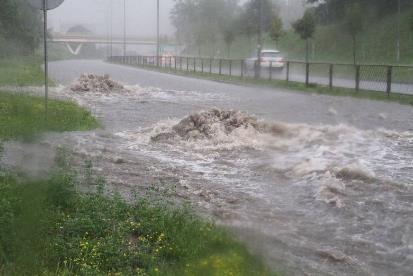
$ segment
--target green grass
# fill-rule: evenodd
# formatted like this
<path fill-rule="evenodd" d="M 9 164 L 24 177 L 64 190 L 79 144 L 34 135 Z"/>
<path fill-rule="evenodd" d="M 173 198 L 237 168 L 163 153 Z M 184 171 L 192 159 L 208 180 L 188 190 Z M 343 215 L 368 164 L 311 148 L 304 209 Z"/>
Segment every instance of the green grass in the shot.
<path fill-rule="evenodd" d="M 0 86 L 39 86 L 44 85 L 44 75 L 43 71 L 41 67 L 42 62 L 40 58 L 36 57 L 12 57 L 8 59 L 0 59 Z M 53 82 L 50 83 L 53 85 Z"/>
<path fill-rule="evenodd" d="M 5 92 L 0 92 L 0 140 L 6 140 L 18 138 L 30 138 L 37 134 L 46 131 L 54 131 L 58 132 L 80 130 L 87 130 L 95 128 L 99 125 L 87 110 L 85 110 L 73 103 L 54 100 L 49 100 L 48 120 L 45 122 L 44 102 L 44 98 L 20 95 L 15 95 Z"/>
<path fill-rule="evenodd" d="M 343 88 L 334 88 L 330 89 L 329 87 L 315 84 L 311 84 L 307 87 L 305 84 L 291 81 L 287 82 L 282 80 L 255 79 L 251 77 L 245 77 L 222 75 L 211 73 L 213 74 L 182 70 L 177 70 L 166 68 L 161 68 L 151 65 L 146 65 L 142 68 L 149 70 L 179 75 L 183 76 L 187 76 L 215 81 L 247 86 L 258 86 L 274 88 L 281 88 L 295 91 L 297 92 L 322 94 L 334 96 L 342 96 L 382 101 L 395 102 L 406 105 L 413 105 L 413 95 L 400 94 L 396 93 L 392 93 L 389 95 L 383 92 L 376 91 L 362 90 L 356 91 L 355 89 Z"/>
<path fill-rule="evenodd" d="M 102 178 L 92 175 L 90 162 L 86 163 L 86 177 L 79 177 L 70 166 L 64 151 L 59 151 L 56 160 L 57 167 L 46 180 L 29 180 L 21 177 L 17 178 L 0 167 L 0 275 L 180 275 L 273 275 L 263 264 L 261 260 L 251 255 L 243 245 L 231 237 L 222 229 L 196 216 L 188 207 L 175 204 L 168 204 L 164 197 L 138 197 L 132 202 L 126 202 L 117 195 L 109 197 L 104 194 L 105 182 Z M 98 125 L 90 114 L 73 104 L 59 101 L 50 101 L 49 122 L 44 121 L 43 98 L 9 94 L 2 92 L 0 96 L 0 140 L 29 137 L 45 131 L 87 130 Z M 78 193 L 79 183 L 96 188 L 90 193 Z"/>
<path fill-rule="evenodd" d="M 61 167 L 48 181 L 17 183 L 14 178 L 0 175 L 0 275 L 228 275 L 272 275 L 260 260 L 250 255 L 243 245 L 229 236 L 225 231 L 217 227 L 213 223 L 202 220 L 191 212 L 187 207 L 167 205 L 159 200 L 138 197 L 131 205 L 118 197 L 110 198 L 103 196 L 104 182 L 99 178 L 92 180 L 98 189 L 94 194 L 79 194 L 75 190 L 77 179 L 68 167 Z"/>

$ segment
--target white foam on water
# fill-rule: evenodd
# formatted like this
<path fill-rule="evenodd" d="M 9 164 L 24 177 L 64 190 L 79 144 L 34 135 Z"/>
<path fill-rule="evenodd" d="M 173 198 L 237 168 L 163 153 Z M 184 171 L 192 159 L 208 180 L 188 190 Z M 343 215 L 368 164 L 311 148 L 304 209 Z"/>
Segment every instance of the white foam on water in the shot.
<path fill-rule="evenodd" d="M 376 180 L 376 179 L 409 183 L 413 175 L 402 171 L 411 165 L 411 153 L 398 153 L 403 150 L 400 146 L 412 144 L 413 134 L 409 132 L 403 133 L 391 132 L 383 130 L 365 131 L 341 124 L 336 126 L 276 123 L 263 121 L 240 111 L 224 111 L 215 109 L 207 111 L 202 111 L 182 119 L 170 119 L 158 122 L 151 127 L 131 132 L 124 132 L 116 134 L 127 140 L 129 149 L 134 150 L 145 151 L 165 162 L 186 166 L 195 172 L 205 172 L 204 177 L 210 177 L 224 181 L 234 182 L 234 178 L 254 175 L 254 165 L 263 162 L 260 158 L 264 155 L 271 161 L 264 161 L 264 165 L 267 169 L 283 175 L 299 185 L 314 186 L 314 198 L 339 207 L 345 206 L 341 198 L 345 195 L 346 183 L 357 181 L 362 183 Z M 255 186 L 253 191 L 260 192 Z M 393 154 L 396 158 L 389 158 Z"/>

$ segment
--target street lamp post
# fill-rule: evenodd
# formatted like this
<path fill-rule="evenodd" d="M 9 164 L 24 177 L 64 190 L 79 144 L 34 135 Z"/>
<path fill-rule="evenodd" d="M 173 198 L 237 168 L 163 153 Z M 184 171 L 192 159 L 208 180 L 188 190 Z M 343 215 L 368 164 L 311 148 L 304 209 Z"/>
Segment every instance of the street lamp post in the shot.
<path fill-rule="evenodd" d="M 263 0 L 258 0 L 259 7 L 258 8 L 258 21 L 259 19 L 258 26 L 257 46 L 257 61 L 255 65 L 255 78 L 260 78 L 261 68 L 261 57 L 262 43 L 262 39 L 263 19 L 263 3 L 262 5 Z"/>
<path fill-rule="evenodd" d="M 123 35 L 123 56 L 126 56 L 126 0 L 124 0 L 123 6 L 124 10 L 123 9 L 124 14 L 124 18 Z"/>
<path fill-rule="evenodd" d="M 156 62 L 157 66 L 159 66 L 160 48 L 160 5 L 159 0 L 157 0 L 157 32 L 156 53 L 157 59 L 156 57 Z"/>
<path fill-rule="evenodd" d="M 397 58 L 397 63 L 400 63 L 400 38 L 401 40 L 400 33 L 400 26 L 401 8 L 401 0 L 398 0 L 398 11 L 397 28 L 397 55 L 396 60 Z"/>
<path fill-rule="evenodd" d="M 110 55 L 112 58 L 113 54 L 113 0 L 110 0 Z"/>

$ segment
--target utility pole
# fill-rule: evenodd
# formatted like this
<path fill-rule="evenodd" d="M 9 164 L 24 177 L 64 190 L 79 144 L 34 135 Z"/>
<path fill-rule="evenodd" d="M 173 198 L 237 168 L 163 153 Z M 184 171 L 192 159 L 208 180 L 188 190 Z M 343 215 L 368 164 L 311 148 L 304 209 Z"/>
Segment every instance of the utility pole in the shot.
<path fill-rule="evenodd" d="M 160 48 L 160 0 L 157 0 L 157 37 L 156 48 L 157 46 L 156 53 L 156 57 L 157 55 L 156 62 L 157 66 L 159 66 Z"/>
<path fill-rule="evenodd" d="M 124 18 L 123 35 L 123 56 L 126 56 L 126 0 L 123 1 L 123 5 L 124 11 L 123 9 L 124 14 Z"/>
<path fill-rule="evenodd" d="M 400 28 L 401 8 L 401 0 L 398 0 L 398 11 L 397 28 L 397 55 L 396 60 L 397 58 L 397 63 L 400 63 L 400 41 L 401 37 L 400 36 Z"/>

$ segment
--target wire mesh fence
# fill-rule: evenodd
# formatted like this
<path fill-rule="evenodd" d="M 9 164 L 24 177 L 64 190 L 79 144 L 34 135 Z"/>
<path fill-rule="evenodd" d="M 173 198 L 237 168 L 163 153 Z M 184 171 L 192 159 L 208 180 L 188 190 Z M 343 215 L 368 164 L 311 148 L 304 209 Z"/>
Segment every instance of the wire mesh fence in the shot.
<path fill-rule="evenodd" d="M 190 72 L 242 78 L 257 78 L 269 81 L 282 81 L 304 83 L 307 85 L 316 85 L 328 87 L 345 88 L 358 90 L 378 91 L 388 93 L 413 94 L 413 66 L 382 65 L 354 64 L 309 63 L 298 61 L 285 61 L 281 63 L 277 62 L 274 65 L 272 62 L 266 63 L 261 66 L 257 66 L 257 62 L 250 64 L 246 60 L 234 59 L 223 59 L 200 57 L 164 56 L 160 57 L 152 56 L 113 56 L 108 58 L 109 62 L 139 66 L 156 66 L 170 70 L 177 70 Z"/>
<path fill-rule="evenodd" d="M 372 65 L 361 65 L 359 71 L 360 69 L 360 83 L 359 88 L 363 90 L 383 91 L 387 92 L 387 74 L 388 70 L 389 69 L 384 66 Z"/>

